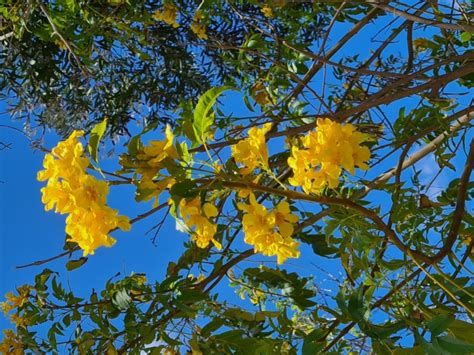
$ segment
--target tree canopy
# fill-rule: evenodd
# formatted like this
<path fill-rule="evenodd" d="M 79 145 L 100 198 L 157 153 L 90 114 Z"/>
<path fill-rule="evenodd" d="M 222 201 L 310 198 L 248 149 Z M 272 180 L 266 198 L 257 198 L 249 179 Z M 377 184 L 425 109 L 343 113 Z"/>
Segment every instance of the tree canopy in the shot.
<path fill-rule="evenodd" d="M 397 354 L 471 354 L 474 350 L 472 255 L 474 228 L 474 186 L 471 175 L 474 165 L 474 150 L 472 90 L 474 75 L 472 1 L 319 1 L 309 2 L 101 0 L 5 1 L 0 5 L 0 87 L 3 101 L 12 117 L 25 123 L 25 130 L 45 153 L 43 168 L 38 174 L 45 210 L 65 215 L 65 246 L 53 256 L 18 267 L 25 268 L 45 267 L 26 284 L 7 294 L 1 308 L 16 327 L 4 331 L 1 353 L 214 354 L 277 354 L 358 353 Z M 180 257 L 167 265 L 164 279 L 149 279 L 144 272 L 112 278 L 99 290 L 77 292 L 66 284 L 61 270 L 50 270 L 49 261 L 63 259 L 66 269 L 78 274 L 97 249 L 121 242 L 113 233 L 119 229 L 133 234 L 135 223 L 151 223 L 158 239 L 164 220 L 175 218 L 176 232 L 189 234 Z M 146 213 L 128 217 L 108 204 L 107 196 L 127 187 L 135 190 L 135 203 L 150 206 Z M 63 138 L 54 146 L 43 147 L 41 130 L 58 132 Z M 232 289 L 244 302 L 233 302 L 226 288 Z M 326 276 L 328 288 L 317 277 Z"/>

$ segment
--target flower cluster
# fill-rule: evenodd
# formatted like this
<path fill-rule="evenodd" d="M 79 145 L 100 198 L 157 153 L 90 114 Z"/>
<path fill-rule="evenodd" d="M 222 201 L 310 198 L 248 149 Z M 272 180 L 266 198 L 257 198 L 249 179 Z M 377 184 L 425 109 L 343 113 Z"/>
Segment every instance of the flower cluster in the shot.
<path fill-rule="evenodd" d="M 10 316 L 10 320 L 15 324 L 17 328 L 21 327 L 25 327 L 28 323 L 28 319 L 20 315 L 20 310 L 25 304 L 28 300 L 32 287 L 28 285 L 24 285 L 17 288 L 18 295 L 13 294 L 12 292 L 8 292 L 5 296 L 7 301 L 3 302 L 0 302 L 0 307 L 6 317 L 12 310 L 17 309 L 17 313 L 12 313 Z"/>
<path fill-rule="evenodd" d="M 7 329 L 3 330 L 4 337 L 1 343 L 0 344 L 0 354 L 21 355 L 25 354 L 24 353 L 23 345 L 21 341 L 19 336 L 16 334 L 10 329 Z"/>
<path fill-rule="evenodd" d="M 6 299 L 6 302 L 0 302 L 0 307 L 5 315 L 6 315 L 12 310 L 16 308 L 22 307 L 28 300 L 32 287 L 28 285 L 23 285 L 17 288 L 18 294 L 17 296 L 11 292 L 9 292 L 5 295 Z"/>
<path fill-rule="evenodd" d="M 263 255 L 272 256 L 276 255 L 278 264 L 282 264 L 287 258 L 299 258 L 300 252 L 298 251 L 299 243 L 291 238 L 294 230 L 293 224 L 298 221 L 298 217 L 291 213 L 288 202 L 284 201 L 279 203 L 274 210 L 269 211 L 262 205 L 257 202 L 253 192 L 249 196 L 249 204 L 238 203 L 238 208 L 245 212 L 242 221 L 243 229 L 245 236 L 244 241 L 249 244 L 254 246 L 255 252 L 261 252 Z"/>
<path fill-rule="evenodd" d="M 262 106 L 263 107 L 268 105 L 272 103 L 271 99 L 266 91 L 264 84 L 260 81 L 259 81 L 251 87 L 250 92 L 256 103 Z"/>
<path fill-rule="evenodd" d="M 199 197 L 197 197 L 190 200 L 183 199 L 180 203 L 180 214 L 187 227 L 191 229 L 195 226 L 195 230 L 192 233 L 192 238 L 200 248 L 206 248 L 211 241 L 217 249 L 221 249 L 222 247 L 220 243 L 214 239 L 214 237 L 217 231 L 217 225 L 211 222 L 210 219 L 218 215 L 218 211 L 216 207 L 209 203 L 204 203 L 201 207 L 201 201 Z"/>
<path fill-rule="evenodd" d="M 301 186 L 306 193 L 314 193 L 319 194 L 325 187 L 336 188 L 339 183 L 339 178 L 342 172 L 342 168 L 353 174 L 356 166 L 362 169 L 366 170 L 368 167 L 366 163 L 370 158 L 370 151 L 368 147 L 361 145 L 368 138 L 367 135 L 357 131 L 355 127 L 351 124 L 342 125 L 329 119 L 318 119 L 317 124 L 317 129 L 308 133 L 302 140 L 303 145 L 303 149 L 293 146 L 288 163 L 293 171 L 293 177 L 289 179 L 290 184 L 294 186 Z"/>
<path fill-rule="evenodd" d="M 169 126 L 166 126 L 165 139 L 161 141 L 154 140 L 150 142 L 148 146 L 144 146 L 135 157 L 123 154 L 120 158 L 120 164 L 127 169 L 134 169 L 137 174 L 141 175 L 137 185 L 138 189 L 142 196 L 141 201 L 147 201 L 155 197 L 154 208 L 158 203 L 160 194 L 167 188 L 171 187 L 175 182 L 174 178 L 167 176 L 161 176 L 161 180 L 157 180 L 160 170 L 164 168 L 165 160 L 169 158 L 175 159 L 179 156 L 173 143 L 174 136 Z"/>
<path fill-rule="evenodd" d="M 155 11 L 153 14 L 153 18 L 158 21 L 162 21 L 175 28 L 179 27 L 179 25 L 176 21 L 177 14 L 178 12 L 178 8 L 172 4 L 168 3 L 165 3 L 162 11 Z"/>
<path fill-rule="evenodd" d="M 198 9 L 194 15 L 192 24 L 191 25 L 191 30 L 198 38 L 203 39 L 208 39 L 208 37 L 206 33 L 206 26 L 201 22 L 202 18 L 202 13 Z"/>
<path fill-rule="evenodd" d="M 259 167 L 265 169 L 268 167 L 268 153 L 265 136 L 267 132 L 271 129 L 272 125 L 271 123 L 267 123 L 261 128 L 253 127 L 249 129 L 248 137 L 240 141 L 231 147 L 233 157 L 237 164 L 242 164 L 245 166 L 239 170 L 243 175 L 247 175 L 251 173 Z"/>
<path fill-rule="evenodd" d="M 94 254 L 94 250 L 101 246 L 112 246 L 116 241 L 107 234 L 118 227 L 123 230 L 130 230 L 129 218 L 123 216 L 119 216 L 117 211 L 106 205 L 106 199 L 108 192 L 108 185 L 86 172 L 90 160 L 83 156 L 83 145 L 77 140 L 83 135 L 83 131 L 74 131 L 66 140 L 59 143 L 50 153 L 45 156 L 43 164 L 44 170 L 40 171 L 37 177 L 39 181 L 48 180 L 47 185 L 41 189 L 43 202 L 47 211 L 55 208 L 55 213 L 69 214 L 66 220 L 66 232 L 68 236 L 68 240 L 77 243 L 85 255 Z"/>

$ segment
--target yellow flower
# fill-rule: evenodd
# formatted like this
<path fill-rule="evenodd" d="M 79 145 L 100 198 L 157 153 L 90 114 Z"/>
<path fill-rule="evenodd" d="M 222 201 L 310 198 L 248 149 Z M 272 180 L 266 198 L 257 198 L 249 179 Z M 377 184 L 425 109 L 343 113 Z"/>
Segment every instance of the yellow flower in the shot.
<path fill-rule="evenodd" d="M 247 175 L 251 173 L 256 169 L 260 167 L 266 169 L 268 166 L 268 153 L 265 136 L 267 132 L 271 129 L 272 125 L 271 123 L 266 123 L 262 128 L 252 127 L 248 133 L 248 138 L 242 140 L 231 147 L 233 157 L 238 164 L 242 164 L 245 166 L 239 170 L 243 175 Z"/>
<path fill-rule="evenodd" d="M 218 210 L 214 205 L 207 203 L 201 206 L 201 201 L 199 197 L 189 200 L 183 199 L 180 203 L 180 214 L 187 227 L 191 229 L 195 227 L 195 229 L 192 233 L 192 238 L 200 248 L 206 248 L 211 241 L 216 248 L 220 250 L 222 246 L 219 242 L 214 239 L 214 237 L 217 231 L 217 225 L 211 222 L 210 219 L 216 217 L 218 214 Z"/>
<path fill-rule="evenodd" d="M 146 167 L 161 167 L 164 159 L 168 157 L 175 159 L 178 155 L 176 149 L 173 144 L 174 136 L 172 132 L 171 127 L 167 124 L 165 132 L 165 139 L 161 141 L 150 141 L 149 146 L 145 146 L 142 151 L 137 155 L 137 159 L 141 160 L 146 162 Z"/>
<path fill-rule="evenodd" d="M 46 155 L 43 164 L 45 170 L 38 172 L 38 181 L 47 180 L 47 185 L 41 189 L 43 202 L 47 211 L 55 208 L 55 213 L 69 214 L 66 220 L 66 231 L 69 240 L 78 244 L 83 251 L 84 255 L 93 254 L 95 249 L 101 246 L 112 246 L 116 240 L 107 235 L 110 231 L 118 228 L 129 231 L 130 225 L 128 218 L 123 216 L 118 216 L 118 212 L 107 206 L 106 201 L 109 190 L 106 183 L 87 173 L 87 168 L 90 164 L 89 159 L 83 156 L 84 149 L 78 139 L 83 135 L 83 131 L 74 131 L 66 140 L 58 143 L 51 153 Z"/>
<path fill-rule="evenodd" d="M 261 11 L 265 17 L 269 18 L 274 16 L 272 9 L 268 6 L 265 5 L 265 6 L 261 8 Z"/>
<path fill-rule="evenodd" d="M 155 208 L 159 202 L 159 197 L 164 190 L 171 187 L 176 181 L 171 177 L 163 176 L 158 180 L 160 170 L 164 168 L 165 160 L 178 158 L 177 150 L 173 144 L 174 136 L 170 126 L 166 126 L 165 139 L 160 141 L 156 140 L 150 141 L 149 145 L 142 147 L 135 157 L 125 154 L 120 157 L 120 164 L 126 169 L 135 169 L 137 174 L 141 175 L 137 185 L 139 191 L 145 196 L 140 200 L 145 201 L 155 198 L 153 205 Z"/>
<path fill-rule="evenodd" d="M 206 33 L 206 25 L 205 25 L 201 23 L 202 15 L 201 11 L 198 10 L 194 15 L 193 20 L 193 21 L 190 28 L 191 30 L 198 38 L 203 39 L 208 39 L 208 37 Z"/>
<path fill-rule="evenodd" d="M 175 355 L 178 353 L 171 347 L 169 347 L 165 349 L 163 353 L 163 355 Z"/>
<path fill-rule="evenodd" d="M 155 11 L 152 16 L 155 20 L 160 21 L 162 21 L 175 28 L 179 27 L 179 25 L 176 21 L 177 14 L 178 12 L 178 8 L 172 4 L 168 3 L 165 3 L 164 6 L 163 11 Z"/>
<path fill-rule="evenodd" d="M 23 317 L 18 313 L 14 313 L 10 315 L 10 319 L 15 325 L 17 329 L 20 328 L 24 328 L 29 324 L 28 319 Z"/>
<path fill-rule="evenodd" d="M 141 179 L 138 184 L 138 188 L 141 190 L 148 190 L 152 191 L 142 200 L 147 201 L 154 198 L 156 199 L 153 203 L 153 207 L 158 206 L 160 196 L 163 191 L 170 188 L 175 184 L 176 180 L 171 177 L 165 177 L 161 180 L 153 180 L 154 176 L 147 175 L 143 175 Z"/>
<path fill-rule="evenodd" d="M 252 304 L 257 304 L 261 301 L 265 300 L 265 293 L 259 289 L 254 289 L 251 291 L 253 291 L 251 295 L 249 295 L 249 298 Z"/>
<path fill-rule="evenodd" d="M 206 26 L 198 22 L 193 22 L 190 27 L 191 31 L 200 39 L 208 39 L 208 37 L 206 33 Z"/>
<path fill-rule="evenodd" d="M 0 354 L 11 355 L 23 355 L 24 353 L 23 346 L 20 339 L 18 335 L 14 333 L 11 329 L 7 329 L 3 330 L 4 337 L 1 343 L 0 344 Z"/>
<path fill-rule="evenodd" d="M 369 138 L 365 134 L 358 132 L 354 126 L 350 124 L 343 125 L 328 119 L 318 119 L 317 124 L 317 129 L 308 133 L 302 140 L 303 146 L 303 150 L 292 146 L 292 153 L 288 160 L 289 165 L 293 171 L 293 177 L 289 179 L 289 183 L 294 186 L 301 186 L 305 192 L 319 194 L 325 187 L 336 188 L 339 184 L 339 178 L 342 173 L 342 169 L 348 170 L 353 175 L 356 167 L 366 170 L 369 166 L 365 163 L 370 159 L 370 150 L 361 144 Z"/>
<path fill-rule="evenodd" d="M 79 208 L 73 211 L 66 219 L 66 232 L 69 236 L 69 240 L 78 244 L 83 251 L 83 255 L 94 254 L 94 250 L 102 246 L 110 247 L 115 244 L 116 240 L 108 235 L 110 231 L 119 228 L 125 231 L 130 230 L 130 223 L 128 218 L 124 216 L 119 216 L 117 211 L 105 205 L 97 208 L 86 209 L 84 208 Z"/>
<path fill-rule="evenodd" d="M 238 208 L 245 212 L 242 220 L 243 230 L 245 235 L 244 240 L 247 243 L 254 246 L 255 252 L 260 252 L 264 255 L 269 256 L 277 256 L 277 263 L 281 264 L 288 258 L 299 258 L 300 252 L 298 251 L 299 243 L 291 238 L 293 231 L 293 224 L 298 220 L 297 216 L 291 213 L 289 205 L 286 201 L 281 202 L 273 211 L 269 211 L 262 205 L 257 202 L 253 192 L 249 197 L 249 204 L 238 203 Z"/>
<path fill-rule="evenodd" d="M 32 287 L 28 285 L 23 285 L 17 288 L 18 296 L 11 292 L 8 292 L 5 296 L 7 302 L 0 302 L 0 306 L 4 314 L 6 315 L 13 309 L 22 307 L 28 300 Z"/>
<path fill-rule="evenodd" d="M 260 81 L 255 84 L 254 84 L 250 90 L 250 92 L 256 103 L 257 103 L 262 106 L 265 106 L 272 103 L 270 98 L 268 94 L 265 89 L 265 87 L 262 82 L 263 81 Z"/>
<path fill-rule="evenodd" d="M 43 163 L 45 170 L 39 171 L 36 178 L 40 181 L 55 179 L 60 177 L 67 178 L 73 177 L 78 174 L 85 172 L 89 164 L 89 160 L 83 156 L 83 147 L 78 139 L 83 136 L 84 132 L 82 131 L 74 131 L 65 141 L 59 142 L 55 148 L 53 148 L 51 153 L 45 155 Z"/>

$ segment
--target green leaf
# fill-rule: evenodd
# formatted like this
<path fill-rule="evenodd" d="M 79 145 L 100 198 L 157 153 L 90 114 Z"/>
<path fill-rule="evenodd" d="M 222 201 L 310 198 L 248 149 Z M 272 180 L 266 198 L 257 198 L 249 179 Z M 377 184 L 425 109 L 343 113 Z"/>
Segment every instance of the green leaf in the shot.
<path fill-rule="evenodd" d="M 208 295 L 199 291 L 190 289 L 183 289 L 177 299 L 182 302 L 191 303 L 199 302 L 204 300 L 208 298 Z"/>
<path fill-rule="evenodd" d="M 474 351 L 474 344 L 470 343 L 454 338 L 450 336 L 445 336 L 436 338 L 439 345 L 443 350 L 447 351 L 452 354 L 459 354 L 457 355 L 466 354 L 472 354 Z"/>
<path fill-rule="evenodd" d="M 201 335 L 205 337 L 209 336 L 211 333 L 219 328 L 223 325 L 225 324 L 225 320 L 221 318 L 218 318 L 214 319 L 201 329 Z"/>
<path fill-rule="evenodd" d="M 455 338 L 469 342 L 472 342 L 473 340 L 472 334 L 474 334 L 474 324 L 470 323 L 460 320 L 457 319 L 452 322 L 448 325 L 448 330 Z"/>
<path fill-rule="evenodd" d="M 184 181 L 176 183 L 171 187 L 170 192 L 171 196 L 175 197 L 184 198 L 190 198 L 195 197 L 198 193 L 197 188 L 196 190 L 197 185 L 195 181 L 189 180 L 184 180 Z"/>
<path fill-rule="evenodd" d="M 333 246 L 328 244 L 328 240 L 326 239 L 325 235 L 319 234 L 312 234 L 300 233 L 295 236 L 295 238 L 300 240 L 305 243 L 310 244 L 315 254 L 325 257 L 332 258 L 336 258 L 339 254 L 339 249 Z M 337 240 L 334 241 L 337 242 Z"/>
<path fill-rule="evenodd" d="M 327 332 L 325 329 L 316 329 L 314 330 L 304 337 L 304 341 L 302 349 L 302 355 L 318 354 L 324 347 L 326 345 L 325 342 L 318 342 L 318 340 L 324 338 Z"/>
<path fill-rule="evenodd" d="M 245 334 L 243 330 L 231 330 L 217 335 L 215 337 L 216 341 L 217 340 L 229 342 L 234 342 L 237 340 L 241 340 L 243 335 Z"/>
<path fill-rule="evenodd" d="M 106 355 L 116 355 L 118 354 L 117 350 L 112 342 L 109 342 L 108 346 L 107 347 Z"/>
<path fill-rule="evenodd" d="M 422 348 L 421 346 L 416 346 L 412 348 L 397 348 L 392 351 L 392 355 L 424 355 L 425 353 Z"/>
<path fill-rule="evenodd" d="M 449 325 L 454 319 L 450 316 L 445 314 L 442 314 L 435 317 L 426 323 L 431 332 L 432 336 L 436 336 L 440 334 L 446 330 Z"/>
<path fill-rule="evenodd" d="M 273 269 L 265 267 L 261 267 L 259 268 L 250 268 L 245 270 L 244 274 L 251 282 L 262 283 L 273 288 L 279 288 L 283 294 L 292 298 L 296 306 L 304 309 L 312 306 L 316 303 L 309 299 L 315 296 L 315 292 L 305 287 L 308 281 L 306 278 L 301 278 L 295 273 L 289 273 L 285 270 Z"/>
<path fill-rule="evenodd" d="M 106 117 L 103 121 L 95 125 L 91 132 L 91 133 L 88 146 L 89 152 L 92 158 L 95 162 L 98 162 L 98 147 L 99 143 L 105 132 L 107 127 L 107 119 Z"/>
<path fill-rule="evenodd" d="M 234 89 L 229 86 L 224 86 L 222 87 L 212 88 L 202 95 L 199 100 L 194 111 L 193 128 L 197 141 L 202 144 L 205 143 L 208 133 L 209 128 L 213 124 L 214 118 L 210 112 L 215 103 L 217 99 L 224 91 Z"/>
<path fill-rule="evenodd" d="M 461 42 L 464 43 L 470 41 L 472 37 L 472 34 L 471 33 L 466 31 L 466 32 L 461 33 L 460 38 Z"/>
<path fill-rule="evenodd" d="M 88 259 L 87 257 L 82 257 L 79 259 L 75 260 L 71 260 L 66 263 L 66 268 L 69 272 L 70 271 L 74 270 L 80 267 L 86 263 Z"/>
<path fill-rule="evenodd" d="M 161 339 L 167 343 L 171 345 L 176 346 L 182 345 L 182 343 L 180 341 L 170 337 L 166 332 L 167 331 L 164 331 L 160 333 Z"/>
<path fill-rule="evenodd" d="M 265 320 L 267 318 L 277 318 L 280 314 L 279 312 L 267 311 L 259 311 L 255 313 L 255 319 L 257 322 L 261 322 Z"/>
<path fill-rule="evenodd" d="M 405 261 L 400 259 L 386 260 L 381 259 L 379 262 L 382 266 L 390 270 L 396 270 L 404 266 L 406 263 Z"/>
<path fill-rule="evenodd" d="M 224 312 L 224 316 L 228 318 L 232 318 L 245 321 L 250 322 L 254 321 L 254 315 L 249 312 L 247 312 L 238 308 L 229 308 Z"/>

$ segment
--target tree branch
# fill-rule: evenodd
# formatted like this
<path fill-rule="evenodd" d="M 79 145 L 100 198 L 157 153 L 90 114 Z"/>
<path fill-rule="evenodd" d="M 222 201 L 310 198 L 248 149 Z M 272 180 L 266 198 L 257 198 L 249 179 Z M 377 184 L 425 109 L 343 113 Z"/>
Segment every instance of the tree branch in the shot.
<path fill-rule="evenodd" d="M 407 19 L 413 22 L 419 23 L 423 24 L 437 27 L 441 29 L 457 31 L 459 30 L 462 31 L 474 32 L 474 26 L 467 23 L 463 23 L 457 24 L 438 22 L 438 21 L 428 19 L 415 15 L 406 12 L 395 8 L 389 5 L 381 3 L 377 0 L 368 0 L 367 2 L 374 6 L 376 8 L 384 10 Z"/>

